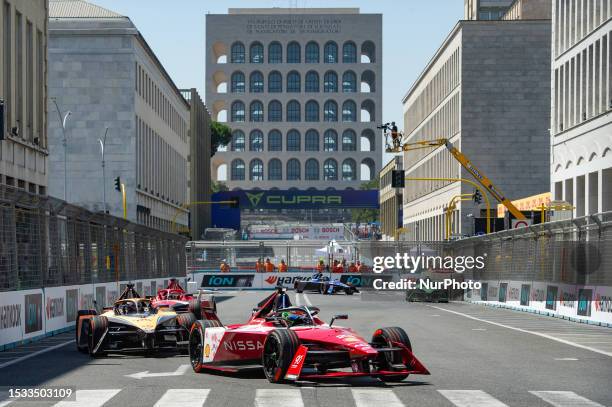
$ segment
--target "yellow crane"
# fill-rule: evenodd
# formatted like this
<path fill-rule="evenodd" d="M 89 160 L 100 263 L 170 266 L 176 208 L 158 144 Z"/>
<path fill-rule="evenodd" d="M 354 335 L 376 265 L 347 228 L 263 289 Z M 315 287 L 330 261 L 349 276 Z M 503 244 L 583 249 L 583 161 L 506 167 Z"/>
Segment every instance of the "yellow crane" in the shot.
<path fill-rule="evenodd" d="M 401 144 L 394 142 L 392 149 L 389 145 L 386 152 L 394 153 L 404 152 L 428 148 L 434 148 L 444 146 L 448 149 L 450 153 L 474 178 L 480 184 L 499 202 L 505 206 L 508 210 L 516 219 L 525 220 L 525 216 L 492 182 L 487 176 L 483 173 L 462 153 L 446 138 L 441 138 L 428 141 L 418 141 L 410 143 L 405 143 Z"/>

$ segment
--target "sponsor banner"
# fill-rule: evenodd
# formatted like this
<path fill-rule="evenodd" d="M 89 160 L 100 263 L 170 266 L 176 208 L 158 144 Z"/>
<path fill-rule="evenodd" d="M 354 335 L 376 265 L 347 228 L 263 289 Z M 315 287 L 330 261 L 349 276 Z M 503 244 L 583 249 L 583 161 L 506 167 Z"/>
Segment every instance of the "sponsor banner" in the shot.
<path fill-rule="evenodd" d="M 43 293 L 40 292 L 24 295 L 24 332 L 28 337 L 31 334 L 35 334 L 43 330 Z"/>
<path fill-rule="evenodd" d="M 317 209 L 340 208 L 362 208 L 379 209 L 379 203 L 378 190 L 347 190 L 313 191 L 287 190 L 242 190 L 238 191 L 226 191 L 218 192 L 212 195 L 212 201 L 226 201 L 234 199 L 238 199 L 240 209 Z M 212 205 L 214 207 L 223 205 Z"/>
<path fill-rule="evenodd" d="M 50 287 L 43 290 L 44 296 L 44 308 L 45 330 L 57 330 L 66 326 L 66 312 L 67 308 L 66 299 L 66 292 L 69 287 Z"/>
<path fill-rule="evenodd" d="M 249 228 L 249 236 L 251 239 L 266 240 L 274 239 L 281 240 L 292 240 L 296 238 L 314 240 L 343 240 L 344 236 L 344 229 L 342 224 L 332 224 L 330 225 L 286 225 L 282 226 L 264 225 L 251 225 Z"/>
<path fill-rule="evenodd" d="M 200 287 L 219 288 L 248 288 L 253 286 L 254 274 L 241 274 L 226 273 L 222 274 L 205 274 Z"/>
<path fill-rule="evenodd" d="M 71 323 L 75 322 L 78 310 L 78 304 L 79 292 L 78 288 L 71 288 L 66 290 L 65 298 L 66 310 L 66 322 Z"/>

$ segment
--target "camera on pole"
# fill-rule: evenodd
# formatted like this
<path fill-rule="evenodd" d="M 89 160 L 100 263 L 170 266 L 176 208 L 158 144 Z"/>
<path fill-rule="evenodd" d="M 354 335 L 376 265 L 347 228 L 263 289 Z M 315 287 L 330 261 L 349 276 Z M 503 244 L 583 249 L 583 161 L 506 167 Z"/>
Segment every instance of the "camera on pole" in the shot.
<path fill-rule="evenodd" d="M 114 180 L 115 190 L 121 192 L 121 182 L 120 177 L 116 177 Z"/>

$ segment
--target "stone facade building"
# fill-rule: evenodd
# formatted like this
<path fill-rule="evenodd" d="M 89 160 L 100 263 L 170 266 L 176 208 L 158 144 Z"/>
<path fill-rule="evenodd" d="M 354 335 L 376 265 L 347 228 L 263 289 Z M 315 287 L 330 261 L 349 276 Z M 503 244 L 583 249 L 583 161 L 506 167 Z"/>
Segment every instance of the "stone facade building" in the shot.
<path fill-rule="evenodd" d="M 392 158 L 381 170 L 379 176 L 379 187 L 380 217 L 382 240 L 394 240 L 400 237 L 400 228 L 403 222 L 402 217 L 403 197 L 401 189 L 392 187 L 392 171 L 397 170 L 402 170 L 402 157 L 398 155 Z"/>

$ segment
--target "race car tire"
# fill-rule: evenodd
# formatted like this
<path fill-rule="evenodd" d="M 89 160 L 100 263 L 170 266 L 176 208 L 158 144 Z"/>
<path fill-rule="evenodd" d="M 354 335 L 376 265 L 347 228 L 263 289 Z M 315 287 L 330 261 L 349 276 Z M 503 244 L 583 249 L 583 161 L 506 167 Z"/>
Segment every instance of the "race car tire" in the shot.
<path fill-rule="evenodd" d="M 195 298 L 190 300 L 188 308 L 189 312 L 193 314 L 197 320 L 201 319 L 202 317 L 201 302 L 200 304 L 199 295 Z"/>
<path fill-rule="evenodd" d="M 354 293 L 353 289 L 350 287 L 346 288 L 345 289 L 345 294 L 348 295 L 353 295 Z"/>
<path fill-rule="evenodd" d="M 264 343 L 264 348 L 262 354 L 262 365 L 267 379 L 272 383 L 280 383 L 285 381 L 284 377 L 300 344 L 299 339 L 296 333 L 289 329 L 277 329 L 272 331 L 268 334 Z"/>
<path fill-rule="evenodd" d="M 178 314 L 176 318 L 176 322 L 178 326 L 184 329 L 184 332 L 179 333 L 177 340 L 182 341 L 188 341 L 192 325 L 196 322 L 197 319 L 193 313 L 189 312 L 190 313 Z M 181 353 L 188 354 L 188 346 L 186 346 L 178 349 L 181 349 Z"/>
<path fill-rule="evenodd" d="M 400 343 L 412 351 L 412 348 L 410 340 L 406 332 L 401 327 L 388 327 L 376 330 L 372 338 L 372 343 L 378 345 L 381 347 L 393 347 L 392 342 Z M 392 370 L 394 369 L 393 365 L 401 364 L 402 360 L 395 355 L 387 354 L 380 362 L 382 365 L 382 370 Z M 409 376 L 404 374 L 402 375 L 379 376 L 380 379 L 385 382 L 400 382 Z"/>
<path fill-rule="evenodd" d="M 77 350 L 82 353 L 88 353 L 88 346 L 85 344 L 83 344 L 85 337 L 83 334 L 83 329 L 82 325 L 79 330 L 79 324 L 83 324 L 88 323 L 88 321 L 82 320 L 81 317 L 91 315 L 97 315 L 96 310 L 90 309 L 88 310 L 78 310 L 77 315 L 75 326 L 76 327 L 75 332 L 75 338 Z"/>
<path fill-rule="evenodd" d="M 192 325 L 189 336 L 188 352 L 192 368 L 196 373 L 200 373 L 203 369 L 203 351 L 205 332 L 206 328 L 213 327 L 221 327 L 222 325 L 219 321 L 213 320 L 196 320 Z"/>
<path fill-rule="evenodd" d="M 88 333 L 88 351 L 91 357 L 95 357 L 104 356 L 104 343 L 99 344 L 106 332 L 108 328 L 108 319 L 104 316 L 93 316 L 89 321 L 87 335 Z"/>

